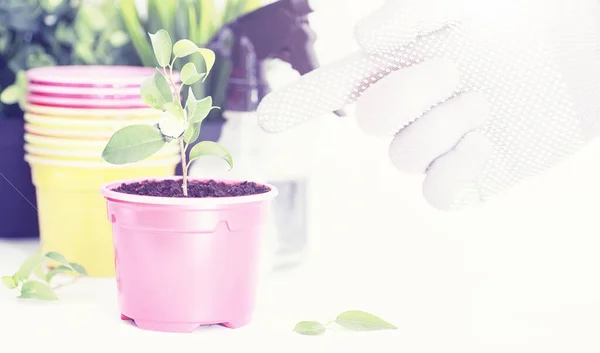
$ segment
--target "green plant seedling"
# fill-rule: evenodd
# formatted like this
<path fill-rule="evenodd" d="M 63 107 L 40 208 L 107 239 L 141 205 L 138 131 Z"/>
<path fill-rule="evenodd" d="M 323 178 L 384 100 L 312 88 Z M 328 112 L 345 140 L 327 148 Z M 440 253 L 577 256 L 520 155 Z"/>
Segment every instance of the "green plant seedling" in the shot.
<path fill-rule="evenodd" d="M 233 168 L 233 161 L 229 152 L 222 146 L 214 142 L 204 141 L 194 145 L 189 154 L 189 161 L 186 160 L 188 146 L 198 138 L 202 122 L 213 109 L 221 109 L 215 106 L 210 96 L 197 100 L 189 86 L 207 77 L 215 62 L 215 53 L 208 49 L 200 48 L 192 41 L 185 39 L 180 40 L 173 44 L 169 33 L 162 29 L 150 35 L 154 55 L 158 66 L 154 75 L 143 81 L 140 89 L 141 97 L 149 107 L 167 113 L 165 118 L 155 125 L 130 125 L 114 133 L 101 155 L 105 161 L 112 164 L 119 165 L 138 162 L 150 157 L 163 148 L 166 143 L 178 143 L 183 164 L 183 179 L 182 188 L 184 196 L 188 196 L 188 171 L 190 163 L 197 158 L 205 156 L 219 157 L 226 161 L 230 168 Z M 194 54 L 201 56 L 205 62 L 206 72 L 198 72 L 197 67 L 191 62 L 185 64 L 179 74 L 180 85 L 178 86 L 173 70 L 176 61 Z M 188 93 L 185 105 L 182 105 L 181 90 L 188 85 Z"/>
<path fill-rule="evenodd" d="M 4 286 L 11 290 L 17 290 L 21 293 L 17 298 L 26 299 L 33 299 L 49 301 L 59 300 L 50 284 L 54 277 L 60 273 L 69 274 L 79 276 L 88 276 L 85 268 L 79 264 L 70 262 L 62 255 L 56 252 L 50 252 L 43 254 L 40 250 L 25 260 L 16 273 L 11 276 L 3 276 L 1 279 Z M 51 261 L 60 265 L 50 270 L 46 270 L 46 262 Z"/>
<path fill-rule="evenodd" d="M 342 313 L 337 316 L 336 319 L 325 325 L 322 324 L 316 321 L 300 321 L 295 327 L 293 331 L 302 335 L 317 336 L 324 334 L 328 328 L 329 325 L 334 323 L 350 331 L 370 331 L 393 330 L 397 330 L 397 327 L 372 314 L 358 310 L 350 310 Z"/>

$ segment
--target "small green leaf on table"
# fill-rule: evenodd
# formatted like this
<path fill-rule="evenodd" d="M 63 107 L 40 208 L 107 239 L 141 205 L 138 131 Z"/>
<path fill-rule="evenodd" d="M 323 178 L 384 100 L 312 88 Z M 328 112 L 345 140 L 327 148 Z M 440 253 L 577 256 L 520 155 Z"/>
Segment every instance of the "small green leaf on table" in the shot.
<path fill-rule="evenodd" d="M 43 263 L 41 264 L 33 270 L 33 274 L 39 279 L 45 279 L 45 274 L 44 270 L 45 266 Z"/>
<path fill-rule="evenodd" d="M 18 284 L 16 282 L 12 277 L 8 276 L 3 276 L 2 278 L 2 282 L 8 289 L 12 289 L 16 288 Z"/>
<path fill-rule="evenodd" d="M 326 327 L 322 324 L 318 322 L 314 321 L 303 321 L 298 323 L 295 327 L 293 331 L 300 334 L 304 335 L 315 336 L 321 335 L 326 332 Z"/>
<path fill-rule="evenodd" d="M 57 275 L 61 273 L 69 273 L 73 272 L 73 269 L 69 267 L 62 265 L 59 266 L 47 272 L 45 279 L 49 284 L 53 278 Z"/>
<path fill-rule="evenodd" d="M 187 39 L 181 39 L 174 44 L 173 49 L 173 55 L 178 58 L 182 58 L 197 52 L 199 48 L 191 41 Z"/>
<path fill-rule="evenodd" d="M 51 300 L 59 300 L 55 294 L 49 286 L 41 282 L 35 281 L 26 281 L 21 288 L 21 294 L 18 298 L 26 299 Z"/>
<path fill-rule="evenodd" d="M 15 281 L 21 281 L 26 279 L 30 277 L 32 273 L 36 268 L 42 264 L 45 258 L 40 252 L 36 252 L 36 253 L 27 258 L 13 277 Z"/>
<path fill-rule="evenodd" d="M 166 30 L 162 29 L 153 34 L 149 34 L 151 41 L 154 53 L 158 63 L 162 68 L 167 67 L 170 63 L 172 51 L 172 42 L 169 34 Z"/>
<path fill-rule="evenodd" d="M 347 329 L 355 331 L 366 331 L 389 330 L 396 330 L 397 327 L 372 314 L 363 311 L 351 310 L 338 315 L 335 321 L 337 324 Z"/>
<path fill-rule="evenodd" d="M 194 146 L 190 152 L 189 159 L 190 163 L 195 159 L 206 156 L 215 157 L 221 158 L 227 162 L 230 167 L 230 171 L 233 167 L 233 162 L 232 157 L 228 151 L 224 147 L 217 143 L 210 141 L 202 141 Z"/>
<path fill-rule="evenodd" d="M 111 137 L 102 154 L 103 159 L 109 163 L 119 165 L 141 161 L 153 155 L 161 149 L 166 142 L 165 138 L 161 131 L 154 126 L 140 124 L 138 125 L 130 125 L 118 131 Z"/>
<path fill-rule="evenodd" d="M 81 265 L 77 263 L 70 263 L 70 267 L 78 274 L 84 276 L 88 276 L 88 274 L 84 267 Z"/>
<path fill-rule="evenodd" d="M 165 104 L 172 102 L 173 98 L 171 89 L 165 77 L 158 69 L 153 76 L 145 79 L 140 86 L 140 93 L 141 97 L 146 104 L 152 108 L 165 111 Z"/>
<path fill-rule="evenodd" d="M 191 85 L 195 83 L 205 76 L 205 74 L 203 73 L 198 73 L 196 67 L 193 63 L 189 62 L 191 63 L 186 63 L 181 70 L 180 74 L 180 78 L 183 83 L 187 85 Z"/>
<path fill-rule="evenodd" d="M 62 265 L 69 266 L 69 263 L 65 257 L 61 254 L 57 252 L 48 252 L 45 256 L 46 258 L 59 263 Z"/>

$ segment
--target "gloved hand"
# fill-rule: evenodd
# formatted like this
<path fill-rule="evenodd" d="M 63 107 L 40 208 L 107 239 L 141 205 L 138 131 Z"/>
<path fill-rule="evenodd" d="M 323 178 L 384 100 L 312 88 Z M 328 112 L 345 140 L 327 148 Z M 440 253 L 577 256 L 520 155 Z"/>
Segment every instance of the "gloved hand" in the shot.
<path fill-rule="evenodd" d="M 423 193 L 430 204 L 441 209 L 457 208 L 485 200 L 525 178 L 545 170 L 576 151 L 598 134 L 600 123 L 600 4 L 597 0 L 389 0 L 382 9 L 363 20 L 356 26 L 355 37 L 362 49 L 336 63 L 311 72 L 290 85 L 275 91 L 264 98 L 258 110 L 260 127 L 269 132 L 280 132 L 355 102 L 358 125 L 367 133 L 395 135 L 390 147 L 390 159 L 400 171 L 425 174 Z"/>

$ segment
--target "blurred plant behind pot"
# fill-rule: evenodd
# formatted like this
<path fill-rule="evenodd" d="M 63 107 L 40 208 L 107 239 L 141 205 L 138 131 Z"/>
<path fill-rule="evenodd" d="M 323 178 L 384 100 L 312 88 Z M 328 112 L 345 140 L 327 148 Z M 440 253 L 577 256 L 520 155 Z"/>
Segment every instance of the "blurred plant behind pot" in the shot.
<path fill-rule="evenodd" d="M 59 65 L 125 65 L 155 67 L 156 63 L 147 34 L 166 28 L 174 40 L 189 39 L 200 46 L 205 46 L 224 25 L 261 6 L 262 0 L 227 0 L 222 10 L 216 5 L 223 0 L 147 0 L 144 4 L 134 0 L 0 0 L 0 87 L 3 91 L 0 97 L 0 117 L 21 117 L 26 93 L 26 82 L 24 71 L 37 67 Z M 230 59 L 216 51 L 217 59 L 212 76 L 192 87 L 195 96 L 211 95 L 216 105 L 226 108 L 226 91 L 231 69 Z M 192 62 L 201 70 L 206 69 L 201 58 L 194 58 Z M 220 118 L 221 110 L 214 110 L 207 120 Z M 181 70 L 181 65 L 177 62 L 174 69 Z M 146 10 L 140 11 L 136 4 Z"/>
<path fill-rule="evenodd" d="M 162 28 L 172 35 L 174 42 L 183 39 L 189 39 L 197 45 L 203 47 L 207 47 L 209 42 L 223 26 L 239 17 L 260 7 L 264 1 L 257 0 L 148 0 L 144 3 L 147 13 L 143 13 L 136 6 L 136 0 L 122 0 L 119 4 L 119 9 L 127 32 L 142 64 L 153 68 L 156 64 L 151 43 L 146 33 L 154 33 Z M 213 120 L 221 117 L 222 111 L 226 109 L 226 92 L 231 69 L 230 59 L 215 49 L 216 59 L 215 66 L 212 70 L 213 74 L 203 82 L 199 82 L 191 86 L 193 92 L 196 97 L 212 96 L 214 104 L 224 109 L 211 111 L 207 120 Z M 196 56 L 191 61 L 200 70 L 207 70 L 201 57 Z M 182 64 L 176 63 L 174 70 L 181 70 Z M 224 2 L 226 6 L 216 6 Z"/>
<path fill-rule="evenodd" d="M 3 91 L 0 97 L 3 104 L 0 118 L 9 117 L 21 117 L 23 108 L 26 85 L 23 72 L 31 68 L 60 65 L 140 65 L 141 63 L 132 46 L 128 45 L 129 37 L 125 31 L 117 6 L 118 0 L 2 0 L 0 5 L 0 87 Z M 6 106 L 18 102 L 19 106 Z"/>

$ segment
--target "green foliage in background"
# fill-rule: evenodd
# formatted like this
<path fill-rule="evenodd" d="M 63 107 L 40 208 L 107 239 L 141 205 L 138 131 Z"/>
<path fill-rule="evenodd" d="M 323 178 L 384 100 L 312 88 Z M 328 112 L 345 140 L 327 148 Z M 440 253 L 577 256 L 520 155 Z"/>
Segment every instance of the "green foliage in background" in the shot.
<path fill-rule="evenodd" d="M 221 9 L 216 5 L 222 1 L 216 0 L 181 0 L 177 1 L 147 0 L 147 16 L 143 16 L 136 8 L 134 0 L 121 0 L 119 8 L 127 32 L 142 64 L 151 67 L 156 65 L 151 43 L 146 33 L 154 33 L 161 29 L 165 29 L 172 37 L 174 42 L 184 39 L 188 39 L 199 47 L 205 47 L 223 26 L 239 17 L 260 7 L 262 0 L 226 0 L 226 5 Z M 227 82 L 231 72 L 231 61 L 217 52 L 216 63 L 211 76 L 190 86 L 196 98 L 211 95 L 216 106 L 226 108 L 226 94 Z M 201 71 L 207 70 L 201 57 L 192 57 L 191 62 Z M 218 118 L 222 110 L 215 110 L 210 113 L 208 119 Z M 183 70 L 183 64 L 175 63 L 174 70 Z"/>
<path fill-rule="evenodd" d="M 14 109 L 7 114 L 7 106 L 0 106 L 3 112 L 0 116 L 22 116 L 26 81 L 16 79 L 20 72 L 36 67 L 60 65 L 121 65 L 153 67 L 157 65 L 147 33 L 155 33 L 160 29 L 166 29 L 174 42 L 187 38 L 199 47 L 205 46 L 224 25 L 261 6 L 261 0 L 226 0 L 226 5 L 221 10 L 217 5 L 221 0 L 148 0 L 142 5 L 147 11 L 137 9 L 134 0 L 1 0 L 0 5 L 0 69 L 0 89 L 7 91 L 0 98 L 1 103 L 9 106 L 19 102 L 20 112 Z M 199 81 L 191 86 L 196 97 L 211 95 L 217 106 L 225 107 L 226 87 L 231 68 L 230 60 L 217 54 L 216 63 L 211 77 Z M 207 71 L 202 58 L 194 57 L 191 62 L 201 71 Z M 221 112 L 214 109 L 208 119 L 219 117 Z M 184 67 L 177 62 L 173 68 L 179 71 Z"/>
<path fill-rule="evenodd" d="M 119 11 L 115 5 L 119 1 L 27 0 L 0 0 L 0 88 L 10 92 L 4 94 L 1 100 L 3 104 L 11 105 L 19 102 L 21 109 L 25 92 L 25 84 L 20 73 L 32 68 L 59 65 L 135 65 L 140 63 L 133 48 L 129 43 L 129 36 L 125 30 Z M 15 80 L 18 76 L 22 80 Z"/>

